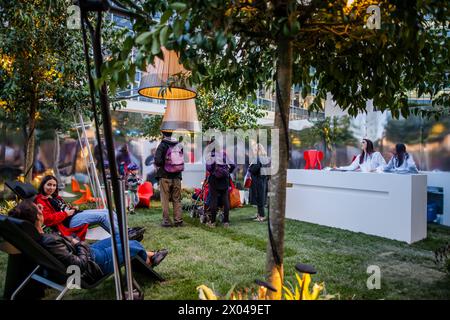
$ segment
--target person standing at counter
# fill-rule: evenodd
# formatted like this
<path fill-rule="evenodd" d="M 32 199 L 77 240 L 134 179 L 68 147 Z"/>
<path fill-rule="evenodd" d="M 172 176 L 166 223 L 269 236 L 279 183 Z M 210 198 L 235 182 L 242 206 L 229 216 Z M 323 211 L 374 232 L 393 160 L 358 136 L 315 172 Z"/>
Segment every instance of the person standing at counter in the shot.
<path fill-rule="evenodd" d="M 418 173 L 418 170 L 414 161 L 413 157 L 406 152 L 406 147 L 403 143 L 398 143 L 395 147 L 392 158 L 390 160 L 387 165 L 384 169 L 385 172 L 406 173 Z"/>
<path fill-rule="evenodd" d="M 363 139 L 361 146 L 362 151 L 353 161 L 349 166 L 344 166 L 336 168 L 340 170 L 354 171 L 359 170 L 365 172 L 374 172 L 378 170 L 383 170 L 386 165 L 386 162 L 381 153 L 374 150 L 373 142 L 368 139 Z"/>

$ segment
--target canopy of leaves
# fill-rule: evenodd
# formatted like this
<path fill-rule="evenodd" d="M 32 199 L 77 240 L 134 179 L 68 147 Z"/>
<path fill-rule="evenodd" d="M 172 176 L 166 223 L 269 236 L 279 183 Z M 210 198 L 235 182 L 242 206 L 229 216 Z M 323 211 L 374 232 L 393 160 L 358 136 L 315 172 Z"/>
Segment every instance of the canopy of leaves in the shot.
<path fill-rule="evenodd" d="M 280 36 L 287 37 L 292 41 L 294 49 L 293 84 L 299 84 L 304 88 L 302 93 L 305 97 L 310 91 L 312 82 L 317 84 L 317 98 L 310 108 L 320 109 L 320 101 L 330 91 L 339 106 L 353 115 L 366 109 L 366 101 L 372 98 L 378 110 L 390 110 L 395 117 L 406 116 L 411 112 L 418 113 L 420 109 L 409 109 L 407 92 L 419 88 L 419 95 L 428 95 L 433 99 L 435 111 L 441 113 L 448 111 L 448 95 L 441 91 L 450 85 L 448 79 L 450 43 L 447 33 L 450 19 L 449 2 L 436 0 L 407 1 L 403 0 L 338 0 L 297 0 L 275 1 L 245 0 L 188 0 L 164 1 L 144 0 L 138 5 L 130 6 L 131 0 L 124 0 L 137 15 L 132 32 L 125 41 L 126 46 L 113 53 L 113 58 L 108 66 L 110 75 L 117 73 L 121 76 L 132 73 L 131 69 L 123 70 L 115 66 L 124 63 L 130 65 L 132 47 L 136 47 L 136 58 L 133 65 L 143 69 L 147 63 L 151 63 L 155 55 L 161 56 L 160 46 L 178 51 L 185 66 L 193 72 L 191 80 L 206 88 L 219 87 L 225 82 L 230 85 L 232 91 L 244 96 L 255 92 L 259 86 L 274 78 L 277 43 Z M 370 15 L 366 11 L 370 5 L 378 5 L 381 13 L 381 29 L 368 30 L 366 23 Z M 158 13 L 162 13 L 159 20 L 151 18 Z M 211 72 L 211 65 L 217 66 Z"/>
<path fill-rule="evenodd" d="M 207 91 L 204 89 L 199 90 L 196 102 L 199 120 L 201 121 L 203 131 L 210 129 L 216 129 L 220 131 L 225 131 L 228 129 L 241 129 L 246 130 L 256 128 L 258 119 L 263 117 L 267 113 L 262 110 L 250 100 L 238 96 L 227 87 L 221 86 L 219 89 Z"/>
<path fill-rule="evenodd" d="M 0 3 L 0 40 L 1 45 L 0 54 L 2 61 L 0 68 L 0 100 L 4 101 L 3 115 L 9 123 L 21 126 L 27 123 L 31 101 L 36 101 L 36 118 L 38 127 L 60 129 L 66 128 L 69 123 L 67 119 L 72 120 L 74 110 L 88 106 L 89 100 L 89 94 L 86 83 L 86 73 L 81 36 L 80 32 L 76 30 L 67 30 L 66 23 L 68 2 L 64 1 L 37 0 L 25 1 L 2 1 Z"/>
<path fill-rule="evenodd" d="M 145 118 L 144 119 L 141 124 L 140 128 L 140 132 L 142 132 L 142 136 L 148 138 L 152 141 L 153 141 L 161 137 L 161 130 L 160 132 L 163 116 L 159 115 L 152 115 Z"/>
<path fill-rule="evenodd" d="M 347 115 L 343 117 L 327 117 L 324 119 L 312 121 L 313 122 L 313 126 L 300 131 L 299 135 L 302 148 L 311 147 L 322 141 L 327 149 L 331 150 L 337 146 L 348 145 L 352 145 L 357 142 L 351 131 L 351 124 L 350 119 Z"/>
<path fill-rule="evenodd" d="M 266 112 L 256 105 L 251 100 L 240 98 L 224 86 L 216 90 L 207 92 L 203 89 L 199 89 L 196 101 L 196 106 L 199 120 L 201 123 L 203 132 L 209 129 L 216 129 L 220 131 L 225 131 L 228 129 L 241 129 L 245 130 L 249 129 L 256 128 L 258 119 L 264 117 Z M 161 134 L 160 130 L 163 118 L 163 116 L 157 115 L 147 116 L 137 127 L 144 137 L 154 140 L 160 138 Z"/>

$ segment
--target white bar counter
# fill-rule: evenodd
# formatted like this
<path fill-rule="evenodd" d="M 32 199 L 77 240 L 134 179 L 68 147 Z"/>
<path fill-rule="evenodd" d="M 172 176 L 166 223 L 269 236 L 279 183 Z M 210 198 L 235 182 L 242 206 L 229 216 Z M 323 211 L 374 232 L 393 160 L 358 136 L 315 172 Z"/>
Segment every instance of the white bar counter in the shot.
<path fill-rule="evenodd" d="M 411 243 L 426 238 L 427 232 L 426 210 L 427 196 L 427 176 L 422 174 L 414 174 L 410 175 L 386 173 L 347 172 L 314 170 L 301 170 L 288 170 L 287 182 L 293 186 L 287 188 L 286 211 L 287 218 L 368 234 Z"/>

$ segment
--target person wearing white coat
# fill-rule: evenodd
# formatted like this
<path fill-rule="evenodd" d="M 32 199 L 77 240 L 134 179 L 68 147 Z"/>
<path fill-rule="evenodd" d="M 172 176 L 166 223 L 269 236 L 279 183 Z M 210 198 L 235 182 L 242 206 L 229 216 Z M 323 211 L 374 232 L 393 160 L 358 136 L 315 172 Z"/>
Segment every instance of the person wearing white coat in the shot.
<path fill-rule="evenodd" d="M 368 139 L 363 139 L 361 146 L 362 151 L 353 161 L 349 166 L 342 166 L 337 168 L 340 170 L 355 171 L 359 170 L 365 172 L 371 172 L 382 171 L 386 166 L 386 162 L 381 153 L 374 150 L 373 142 Z"/>
<path fill-rule="evenodd" d="M 412 156 L 406 152 L 406 146 L 400 143 L 395 146 L 395 150 L 393 152 L 393 156 L 385 167 L 383 172 L 404 173 L 418 173 L 418 170 Z"/>

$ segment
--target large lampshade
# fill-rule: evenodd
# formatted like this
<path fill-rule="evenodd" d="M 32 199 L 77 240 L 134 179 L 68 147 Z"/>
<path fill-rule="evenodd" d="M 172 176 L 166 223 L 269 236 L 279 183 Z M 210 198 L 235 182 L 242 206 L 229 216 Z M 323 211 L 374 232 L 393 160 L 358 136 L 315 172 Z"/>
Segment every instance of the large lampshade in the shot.
<path fill-rule="evenodd" d="M 200 124 L 198 120 L 196 108 L 194 99 L 189 100 L 178 101 L 174 100 L 168 100 L 165 113 L 163 118 L 161 127 L 161 131 L 172 132 L 176 131 L 185 132 L 200 132 Z"/>
<path fill-rule="evenodd" d="M 149 65 L 146 71 L 142 76 L 139 88 L 138 93 L 143 96 L 156 99 L 175 100 L 183 100 L 195 98 L 196 94 L 195 90 L 191 87 L 186 87 L 175 82 L 173 80 L 182 75 L 186 75 L 187 73 L 186 69 L 179 62 L 179 57 L 175 51 L 170 51 L 163 47 L 161 47 L 162 53 L 163 51 L 164 61 L 157 57 L 155 57 L 154 64 Z M 166 88 L 164 93 L 160 92 L 162 88 Z M 174 84 L 169 86 L 169 82 Z"/>

